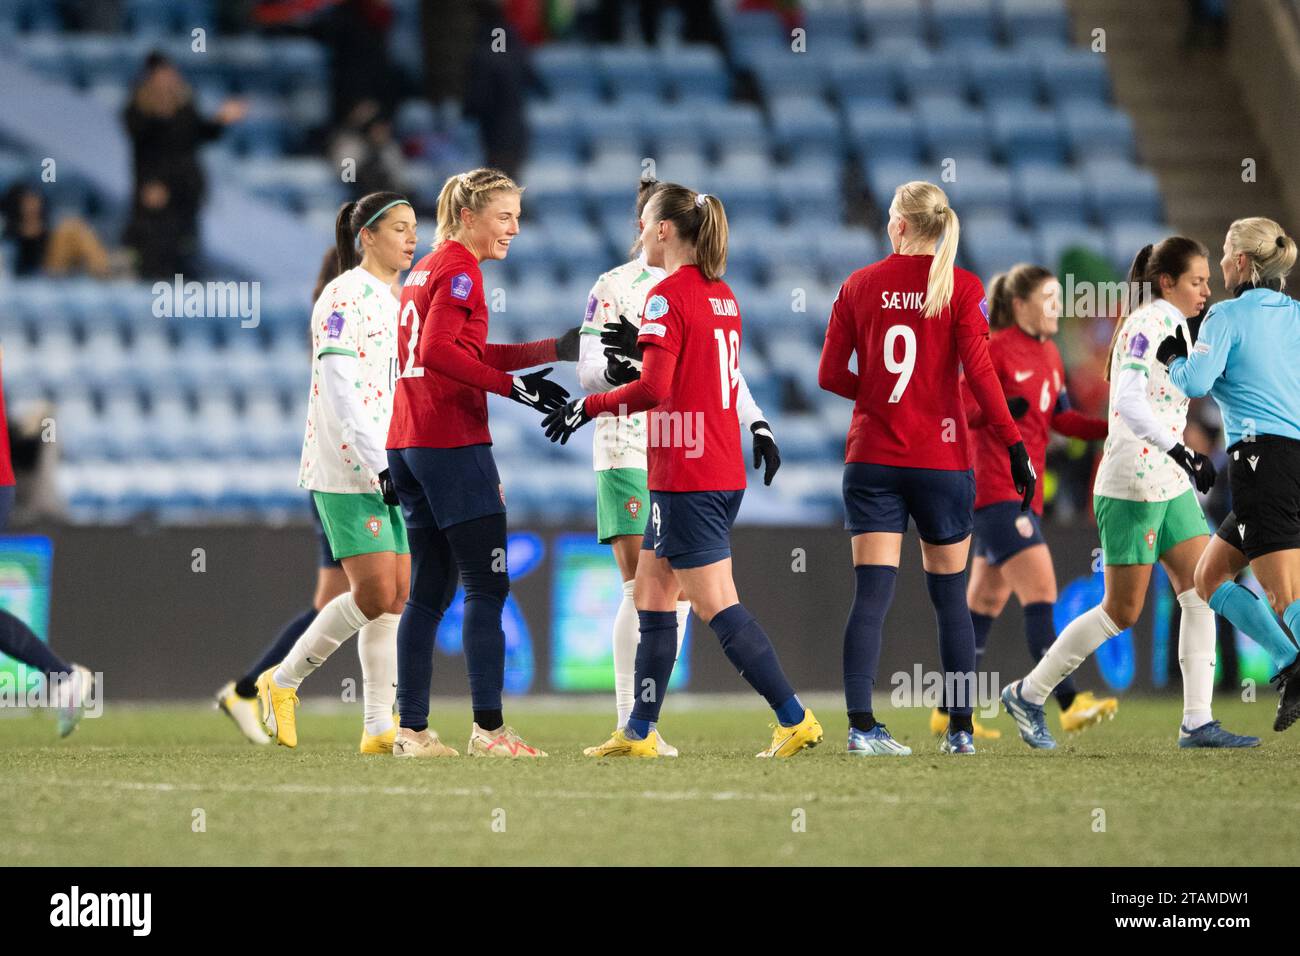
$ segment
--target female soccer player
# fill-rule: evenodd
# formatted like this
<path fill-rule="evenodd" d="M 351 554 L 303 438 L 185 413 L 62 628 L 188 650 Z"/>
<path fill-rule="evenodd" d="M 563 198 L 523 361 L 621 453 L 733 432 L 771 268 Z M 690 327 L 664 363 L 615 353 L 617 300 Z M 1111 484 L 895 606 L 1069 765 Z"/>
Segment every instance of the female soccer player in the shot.
<path fill-rule="evenodd" d="M 1203 553 L 1196 569 L 1197 592 L 1211 607 L 1261 644 L 1273 659 L 1280 696 L 1274 730 L 1285 731 L 1300 715 L 1300 665 L 1293 645 L 1263 602 L 1233 579 L 1248 562 L 1273 608 L 1295 635 L 1300 633 L 1300 305 L 1281 291 L 1297 257 L 1296 243 L 1271 219 L 1255 217 L 1234 221 L 1227 232 L 1220 268 L 1233 298 L 1213 305 L 1202 324 L 1196 344 L 1190 351 L 1180 328 L 1160 344 L 1156 357 L 1168 366 L 1171 382 L 1191 398 L 1210 393 L 1221 408 L 1230 456 L 1229 473 L 1233 508 Z"/>
<path fill-rule="evenodd" d="M 897 742 L 873 716 L 872 701 L 885 617 L 893 597 L 904 533 L 910 516 L 918 526 L 929 593 L 936 612 L 949 722 L 940 744 L 943 753 L 973 754 L 974 634 L 966 598 L 966 572 L 975 490 L 959 376 L 962 367 L 994 439 L 1009 457 L 1011 480 L 1025 510 L 1035 495 L 1036 475 L 989 358 L 987 306 L 979 278 L 955 266 L 960 224 L 943 191 L 928 182 L 914 181 L 899 186 L 890 205 L 888 228 L 893 254 L 852 274 L 842 286 L 832 310 L 819 369 L 819 386 L 855 402 L 847 443 L 843 490 L 857 585 L 844 639 L 845 692 L 850 726 L 847 750 L 860 755 L 909 755 L 911 749 Z M 858 372 L 849 369 L 849 360 L 856 351 Z"/>
<path fill-rule="evenodd" d="M 296 747 L 297 688 L 342 642 L 358 631 L 363 675 L 365 725 L 361 753 L 387 753 L 392 751 L 396 629 L 411 570 L 406 533 L 389 476 L 384 447 L 393 401 L 398 306 L 394 288 L 400 273 L 410 265 L 417 242 L 415 213 L 406 197 L 381 191 L 342 205 L 336 221 L 336 247 L 340 274 L 326 285 L 313 311 L 313 370 L 299 484 L 311 491 L 334 557 L 342 563 L 350 588 L 324 606 L 277 667 L 265 669 L 257 681 L 263 723 L 281 745 Z"/>
<path fill-rule="evenodd" d="M 437 203 L 437 234 L 433 248 L 412 270 L 403 284 L 397 359 L 400 371 L 388 440 L 388 462 L 412 545 L 412 582 L 398 631 L 398 702 L 401 725 L 392 752 L 398 757 L 455 756 L 427 726 L 435 637 L 439 622 L 455 594 L 458 573 L 465 589 L 463 638 L 474 716 L 468 749 L 472 756 L 532 758 L 546 756 L 505 724 L 502 712 L 505 648 L 501 614 L 509 589 L 505 498 L 491 449 L 486 396 L 492 392 L 543 412 L 562 406 L 568 391 L 548 379 L 551 367 L 518 377 L 512 371 L 556 360 L 575 361 L 579 349 L 576 328 L 561 337 L 514 345 L 486 345 L 489 319 L 479 262 L 505 258 L 519 226 L 521 188 L 499 170 L 482 168 L 448 178 Z"/>
<path fill-rule="evenodd" d="M 610 544 L 623 581 L 623 596 L 614 622 L 613 639 L 617 727 L 625 726 L 634 703 L 633 667 L 640 631 L 634 599 L 635 573 L 648 516 L 646 413 L 601 416 L 594 425 L 593 459 L 597 480 L 597 535 L 600 542 Z M 645 205 L 661 184 L 655 179 L 642 179 L 636 198 L 638 237 L 632 249 L 633 260 L 602 275 L 591 290 L 584 319 L 577 372 L 580 385 L 588 392 L 604 392 L 637 379 L 641 373 L 640 349 L 636 344 L 647 292 L 665 276 L 662 268 L 649 265 L 639 237 Z M 764 484 L 770 484 L 780 464 L 779 451 L 763 412 L 753 399 L 742 375 L 738 380 L 737 415 L 753 437 L 754 467 L 765 466 Z M 676 605 L 678 653 L 684 636 L 691 604 L 680 595 Z M 660 756 L 676 756 L 678 751 L 657 733 Z"/>
<path fill-rule="evenodd" d="M 1040 526 L 1043 503 L 1042 486 L 1038 486 L 1029 512 L 1020 510 L 1020 497 L 1008 477 L 1004 463 L 1005 451 L 993 433 L 984 427 L 984 415 L 968 389 L 965 393 L 968 422 L 973 428 L 976 491 L 972 563 L 967 594 L 974 628 L 976 660 L 978 666 L 992 625 L 1014 592 L 1023 609 L 1026 640 L 1036 663 L 1055 639 L 1053 612 L 1058 588 L 1052 558 Z M 989 288 L 990 357 L 1037 474 L 1044 470 L 1049 430 L 1090 441 L 1106 438 L 1107 421 L 1084 416 L 1070 407 L 1063 362 L 1052 337 L 1058 330 L 1061 306 L 1059 282 L 1048 269 L 1024 262 L 993 278 Z M 1061 725 L 1068 731 L 1079 731 L 1115 712 L 1117 700 L 1077 691 L 1068 677 L 1053 691 L 1061 708 Z M 944 732 L 946 717 L 936 708 L 930 726 L 935 735 Z M 1001 734 L 975 723 L 975 737 Z"/>
<path fill-rule="evenodd" d="M 729 534 L 746 486 L 737 412 L 741 318 L 733 293 L 721 278 L 726 264 L 728 232 L 724 207 L 718 198 L 671 183 L 661 185 L 643 209 L 641 241 L 649 264 L 663 269 L 666 277 L 650 290 L 638 339 L 644 355 L 640 379 L 610 391 L 580 398 L 547 415 L 543 423 L 551 440 L 563 442 L 577 429 L 601 413 L 655 411 L 649 416 L 648 479 L 651 514 L 636 567 L 634 594 L 641 632 L 634 665 L 635 704 L 627 721 L 604 744 L 583 751 L 589 756 L 659 757 L 655 727 L 677 655 L 677 595 L 684 593 L 695 611 L 716 633 L 728 658 L 777 713 L 772 741 L 759 757 L 788 757 L 821 741 L 822 729 L 812 712 L 801 704 L 782 670 L 769 638 L 738 598 L 732 574 Z"/>
<path fill-rule="evenodd" d="M 1043 706 L 1047 696 L 1105 640 L 1134 625 L 1142 611 L 1154 561 L 1159 560 L 1168 573 L 1180 603 L 1179 657 L 1184 687 L 1184 713 L 1179 734 L 1179 747 L 1235 748 L 1257 746 L 1260 739 L 1228 733 L 1211 715 L 1216 633 L 1214 614 L 1194 588 L 1194 570 L 1208 540 L 1208 528 L 1189 478 L 1201 493 L 1207 493 L 1216 479 L 1211 460 L 1181 444 L 1189 402 L 1154 356 L 1158 342 L 1178 328 L 1186 338 L 1187 318 L 1199 314 L 1210 294 L 1207 250 L 1193 239 L 1175 236 L 1139 251 L 1128 274 L 1129 290 L 1140 290 L 1136 308 L 1117 325 L 1110 353 L 1110 429 L 1094 486 L 1094 504 L 1105 567 L 1105 593 L 1102 603 L 1071 622 L 1027 676 L 1006 686 L 1000 696 L 1026 744 L 1036 749 L 1053 749 L 1056 743 L 1046 728 Z"/>

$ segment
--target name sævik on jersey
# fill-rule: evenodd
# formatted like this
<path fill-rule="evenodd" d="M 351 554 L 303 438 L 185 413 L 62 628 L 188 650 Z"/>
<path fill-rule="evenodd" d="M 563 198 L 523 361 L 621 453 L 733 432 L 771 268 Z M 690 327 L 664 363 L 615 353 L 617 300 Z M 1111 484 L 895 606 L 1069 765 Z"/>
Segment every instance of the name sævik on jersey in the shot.
<path fill-rule="evenodd" d="M 638 341 L 644 346 L 662 348 L 677 357 L 669 396 L 651 411 L 648 420 L 648 488 L 659 491 L 737 491 L 746 487 L 737 408 L 742 319 L 734 295 L 726 282 L 706 280 L 696 265 L 685 265 L 653 287 L 648 294 Z"/>

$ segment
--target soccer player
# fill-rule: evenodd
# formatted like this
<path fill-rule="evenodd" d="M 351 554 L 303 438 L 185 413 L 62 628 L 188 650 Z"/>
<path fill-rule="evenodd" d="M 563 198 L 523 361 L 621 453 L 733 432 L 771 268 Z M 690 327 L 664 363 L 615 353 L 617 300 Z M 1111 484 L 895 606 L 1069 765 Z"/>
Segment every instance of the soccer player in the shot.
<path fill-rule="evenodd" d="M 241 677 L 226 684 L 216 694 L 216 707 L 229 716 L 243 735 L 253 744 L 269 744 L 271 739 L 261 721 L 256 682 L 264 670 L 279 664 L 323 607 L 336 597 L 349 590 L 348 580 L 340 562 L 334 556 L 313 499 L 309 494 L 309 505 L 320 549 L 320 557 L 314 597 L 311 605 L 287 623 L 253 666 Z M 312 298 L 313 304 L 319 299 L 327 283 L 339 274 L 337 250 L 332 246 L 324 256 Z"/>
<path fill-rule="evenodd" d="M 1156 358 L 1168 366 L 1170 381 L 1191 398 L 1210 393 L 1221 408 L 1228 445 L 1232 510 L 1211 539 L 1196 568 L 1197 593 L 1211 608 L 1261 644 L 1274 662 L 1280 697 L 1273 730 L 1284 731 L 1300 716 L 1300 667 L 1295 648 L 1264 601 L 1233 580 L 1248 562 L 1273 608 L 1294 634 L 1300 633 L 1300 304 L 1282 292 L 1297 255 L 1296 243 L 1271 219 L 1255 217 L 1234 221 L 1227 232 L 1220 266 L 1226 286 L 1234 297 L 1212 306 L 1200 328 L 1198 340 L 1190 352 L 1181 327 L 1159 345 Z"/>
<path fill-rule="evenodd" d="M 513 345 L 487 344 L 489 317 L 479 263 L 486 259 L 504 259 L 519 228 L 521 188 L 500 170 L 481 168 L 447 178 L 437 203 L 437 234 L 433 248 L 409 273 L 402 289 L 398 350 L 399 378 L 387 443 L 389 467 L 407 525 L 412 551 L 412 581 L 398 630 L 398 702 L 401 723 L 392 753 L 401 758 L 455 756 L 427 726 L 436 629 L 456 590 L 458 575 L 465 588 L 463 641 L 474 715 L 467 752 L 474 757 L 534 758 L 546 756 L 505 723 L 502 710 L 505 652 L 501 613 L 509 589 L 505 497 L 491 449 L 486 394 L 495 393 L 542 412 L 562 406 L 568 391 L 548 378 L 551 367 L 520 376 L 509 373 L 555 360 L 576 361 L 579 338 L 576 327 L 561 337 Z"/>
<path fill-rule="evenodd" d="M 84 708 L 95 693 L 95 675 L 85 666 L 66 662 L 52 651 L 26 623 L 6 610 L 0 610 L 0 652 L 44 674 L 50 699 L 57 707 L 57 729 L 60 737 L 66 737 L 74 731 L 84 715 Z M 10 452 L 7 421 L 3 395 L 3 383 L 0 379 L 0 533 L 7 529 L 15 498 L 15 480 Z M 0 366 L 3 361 L 3 350 L 0 346 Z"/>
<path fill-rule="evenodd" d="M 1139 250 L 1127 276 L 1137 307 L 1116 326 L 1109 359 L 1110 429 L 1094 486 L 1094 507 L 1103 551 L 1105 591 L 1102 603 L 1071 621 L 1028 675 L 1004 687 L 1001 698 L 1025 742 L 1034 749 L 1053 749 L 1056 744 L 1046 726 L 1043 705 L 1048 695 L 1102 643 L 1137 622 L 1144 604 L 1154 562 L 1158 559 L 1168 573 L 1180 604 L 1179 659 L 1183 679 L 1184 711 L 1178 738 L 1179 747 L 1237 748 L 1258 746 L 1259 738 L 1228 733 L 1211 715 L 1216 634 L 1214 613 L 1194 589 L 1194 571 L 1208 540 L 1208 528 L 1195 492 L 1207 493 L 1216 479 L 1212 461 L 1181 444 L 1189 402 L 1156 359 L 1157 344 L 1175 328 L 1187 333 L 1187 318 L 1199 314 L 1210 294 L 1207 252 L 1197 241 L 1176 235 Z"/>
<path fill-rule="evenodd" d="M 904 532 L 911 517 L 917 523 L 928 590 L 935 610 L 945 679 L 944 702 L 950 719 L 939 748 L 946 754 L 973 754 L 975 637 L 965 592 L 975 488 L 959 375 L 961 367 L 1003 455 L 1023 511 L 1035 494 L 1036 475 L 989 357 L 988 307 L 977 276 L 954 266 L 959 240 L 959 220 L 942 190 L 925 181 L 901 184 L 891 202 L 887 229 L 894 254 L 855 272 L 842 284 L 829 321 L 819 369 L 820 387 L 855 402 L 847 443 L 843 490 L 857 591 L 846 626 L 843 650 L 845 691 L 849 721 L 848 752 L 860 755 L 910 755 L 911 749 L 897 742 L 873 715 L 872 695 L 876 680 L 884 620 L 894 594 Z M 848 367 L 856 352 L 857 373 Z"/>
<path fill-rule="evenodd" d="M 634 578 L 648 516 L 646 412 L 633 414 L 600 416 L 594 425 L 593 462 L 597 478 L 597 535 L 600 542 L 610 544 L 623 581 L 623 596 L 616 615 L 612 639 L 618 728 L 625 725 L 632 711 L 634 699 L 633 671 L 640 626 L 634 601 Z M 661 184 L 655 179 L 642 179 L 636 198 L 638 237 L 632 249 L 633 260 L 601 275 L 590 292 L 584 319 L 577 372 L 580 386 L 588 392 L 604 392 L 637 379 L 641 369 L 640 348 L 636 344 L 647 292 L 664 277 L 664 269 L 648 264 L 639 238 L 645 204 Z M 762 410 L 753 399 L 742 375 L 738 380 L 737 413 L 741 423 L 753 436 L 754 467 L 765 466 L 764 482 L 769 485 L 780 464 L 779 450 Z M 691 604 L 679 594 L 676 606 L 678 654 L 686 631 Z M 677 751 L 657 732 L 660 756 L 677 756 Z"/>
<path fill-rule="evenodd" d="M 1027 646 L 1036 663 L 1056 638 L 1053 614 L 1058 589 L 1051 556 L 1040 525 L 1043 502 L 1042 486 L 1038 486 L 1029 512 L 1021 512 L 1019 496 L 1006 473 L 1004 448 L 984 423 L 984 414 L 967 388 L 966 407 L 974 445 L 976 489 L 972 563 L 967 593 L 974 629 L 977 666 L 982 657 L 991 627 L 1013 592 L 1022 605 Z M 1063 362 L 1052 337 L 1058 330 L 1061 306 L 1059 281 L 1048 269 L 1024 262 L 993 278 L 989 287 L 990 357 L 1037 474 L 1043 473 L 1050 431 L 1090 441 L 1106 438 L 1107 420 L 1084 416 L 1070 407 Z M 1077 691 L 1069 677 L 1054 689 L 1063 729 L 1076 732 L 1115 713 L 1118 701 Z M 941 734 L 948 721 L 939 708 L 932 714 L 931 731 Z M 975 736 L 1001 736 L 998 731 L 984 728 L 975 721 Z"/>
<path fill-rule="evenodd" d="M 334 557 L 341 562 L 350 587 L 323 607 L 277 667 L 268 667 L 256 681 L 263 722 L 279 743 L 292 748 L 297 744 L 295 711 L 298 687 L 352 634 L 359 633 L 358 648 L 362 663 L 365 725 L 360 746 L 361 753 L 390 753 L 396 730 L 393 719 L 397 622 L 411 572 L 407 536 L 386 463 L 384 441 L 393 403 L 398 305 L 394 287 L 400 273 L 410 265 L 417 244 L 416 217 L 408 199 L 395 193 L 377 192 L 341 206 L 336 222 L 336 247 L 340 274 L 326 285 L 313 310 L 313 367 L 299 484 L 311 492 Z"/>
<path fill-rule="evenodd" d="M 610 391 L 582 397 L 547 415 L 543 423 L 551 440 L 564 443 L 576 429 L 600 414 L 649 411 L 648 478 L 651 512 L 636 567 L 634 595 L 641 633 L 634 664 L 635 703 L 629 718 L 604 744 L 583 751 L 587 756 L 659 757 L 656 726 L 677 655 L 677 597 L 684 592 L 694 611 L 714 630 L 728 658 L 777 715 L 770 745 L 758 757 L 788 757 L 821 741 L 824 732 L 811 711 L 803 706 L 784 674 L 768 635 L 739 601 L 733 578 L 729 534 L 746 487 L 737 411 L 742 317 L 733 294 L 721 277 L 725 270 L 728 234 L 725 211 L 719 198 L 667 182 L 658 188 L 643 210 L 641 242 L 648 264 L 664 269 L 665 277 L 649 291 L 638 341 L 644 352 L 640 379 Z"/>

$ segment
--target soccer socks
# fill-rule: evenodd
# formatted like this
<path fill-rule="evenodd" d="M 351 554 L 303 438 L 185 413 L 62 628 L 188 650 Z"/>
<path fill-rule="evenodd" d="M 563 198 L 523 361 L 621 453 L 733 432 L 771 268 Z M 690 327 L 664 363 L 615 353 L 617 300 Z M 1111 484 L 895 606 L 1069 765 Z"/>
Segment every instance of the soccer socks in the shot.
<path fill-rule="evenodd" d="M 614 621 L 612 642 L 617 719 L 617 726 L 623 727 L 632 713 L 634 698 L 635 660 L 640 635 L 638 615 L 633 601 L 634 581 L 630 580 L 623 583 L 623 597 L 619 605 Z"/>
<path fill-rule="evenodd" d="M 351 593 L 345 592 L 332 600 L 323 608 L 290 650 L 273 675 L 273 681 L 278 687 L 298 689 L 304 679 L 324 663 L 340 644 L 367 624 L 368 620 L 358 607 Z"/>
<path fill-rule="evenodd" d="M 1193 588 L 1178 595 L 1181 613 L 1179 633 L 1179 663 L 1183 681 L 1184 710 L 1183 725 L 1188 731 L 1193 730 L 1213 720 L 1211 706 L 1214 680 L 1216 641 L 1217 637 L 1213 610 L 1199 596 Z"/>
<path fill-rule="evenodd" d="M 49 648 L 23 621 L 7 611 L 0 610 L 0 651 L 9 656 L 47 675 L 61 673 L 72 673 L 72 667 L 55 654 Z"/>
<path fill-rule="evenodd" d="M 396 696 L 397 659 L 396 638 L 400 615 L 385 612 L 359 629 L 358 649 L 362 670 L 365 730 L 368 735 L 379 735 L 388 730 L 393 724 L 393 708 Z"/>
<path fill-rule="evenodd" d="M 866 719 L 872 712 L 872 698 L 881 648 L 884 619 L 893 600 L 898 568 L 885 565 L 860 565 L 854 567 L 856 586 L 854 601 L 845 627 L 843 651 L 843 663 L 846 706 L 851 723 L 859 729 L 869 730 L 875 723 Z"/>
<path fill-rule="evenodd" d="M 1054 602 L 1036 602 L 1023 606 L 1025 633 L 1027 644 L 1033 660 L 1038 663 L 1057 638 L 1053 620 Z M 1062 710 L 1068 710 L 1077 695 L 1077 691 L 1071 676 L 1066 676 L 1053 690 L 1053 694 Z"/>
<path fill-rule="evenodd" d="M 631 737 L 645 739 L 658 720 L 665 694 L 676 659 L 677 641 L 677 613 L 670 611 L 638 611 L 639 629 L 639 642 L 636 647 L 634 669 L 634 704 L 630 716 L 625 725 Z"/>
<path fill-rule="evenodd" d="M 935 611 L 939 640 L 941 661 L 945 674 L 944 702 L 950 716 L 970 718 L 976 695 L 975 674 L 975 649 L 973 623 L 966 599 L 966 571 L 947 574 L 934 574 L 926 571 L 926 584 Z"/>
<path fill-rule="evenodd" d="M 257 697 L 256 680 L 265 670 L 280 663 L 286 656 L 297 640 L 306 630 L 318 614 L 314 607 L 305 610 L 286 624 L 275 640 L 265 651 L 249 671 L 235 684 L 235 692 L 238 696 L 248 699 Z"/>
<path fill-rule="evenodd" d="M 1282 616 L 1285 623 L 1292 633 L 1300 638 L 1300 601 L 1298 600 L 1289 605 L 1284 611 Z"/>
<path fill-rule="evenodd" d="M 1057 686 L 1077 669 L 1079 665 L 1103 643 L 1122 631 L 1098 605 L 1078 617 L 1065 627 L 1030 673 L 1020 683 L 1020 693 L 1031 703 L 1041 706 Z"/>
<path fill-rule="evenodd" d="M 782 670 L 774 648 L 769 638 L 758 623 L 742 604 L 737 603 L 719 612 L 709 623 L 719 639 L 725 654 L 742 676 L 768 703 L 777 714 L 779 722 L 786 727 L 796 724 L 803 720 L 804 710 Z"/>
<path fill-rule="evenodd" d="M 1224 617 L 1238 629 L 1249 636 L 1268 652 L 1276 670 L 1280 671 L 1296 659 L 1297 650 L 1278 623 L 1276 617 L 1266 601 L 1244 586 L 1229 581 L 1220 585 L 1210 597 L 1209 606 L 1216 613 Z"/>
<path fill-rule="evenodd" d="M 976 662 L 978 667 L 984 653 L 991 627 L 995 619 L 993 617 L 972 611 L 971 616 L 974 635 Z"/>

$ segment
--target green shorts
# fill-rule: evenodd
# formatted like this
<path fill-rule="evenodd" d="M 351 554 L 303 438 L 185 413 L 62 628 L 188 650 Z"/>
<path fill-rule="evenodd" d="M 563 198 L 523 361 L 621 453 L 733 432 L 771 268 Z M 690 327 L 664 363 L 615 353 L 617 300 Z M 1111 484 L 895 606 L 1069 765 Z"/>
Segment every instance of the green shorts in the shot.
<path fill-rule="evenodd" d="M 646 470 L 634 468 L 615 468 L 597 472 L 597 534 L 601 543 L 607 543 L 614 537 L 625 535 L 642 536 L 645 531 L 649 507 L 648 476 Z"/>
<path fill-rule="evenodd" d="M 1152 564 L 1169 549 L 1183 541 L 1210 533 L 1205 517 L 1193 491 L 1189 489 L 1181 495 L 1168 501 L 1144 502 L 1094 495 L 1094 506 L 1103 552 L 1104 565 L 1131 565 Z"/>
<path fill-rule="evenodd" d="M 324 531 L 336 560 L 363 554 L 391 552 L 402 554 L 409 553 L 408 537 L 400 507 L 386 505 L 379 493 L 332 493 L 313 491 L 313 496 Z"/>

